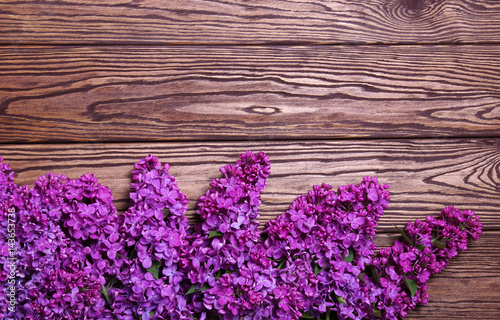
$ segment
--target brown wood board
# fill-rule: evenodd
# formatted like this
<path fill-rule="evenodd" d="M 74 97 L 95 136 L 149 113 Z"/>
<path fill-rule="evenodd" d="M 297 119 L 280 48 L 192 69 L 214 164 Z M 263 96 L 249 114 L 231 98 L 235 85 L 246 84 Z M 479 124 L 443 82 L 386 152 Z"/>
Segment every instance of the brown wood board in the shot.
<path fill-rule="evenodd" d="M 167 141 L 212 140 L 374 138 L 484 136 L 499 136 L 500 129 L 500 46 L 388 46 L 206 47 L 20 47 L 0 48 L 0 142 L 108 141 Z"/>
<path fill-rule="evenodd" d="M 340 185 L 360 182 L 364 176 L 374 176 L 391 187 L 391 203 L 380 223 L 380 231 L 394 230 L 394 225 L 404 226 L 407 221 L 433 214 L 437 215 L 445 206 L 454 205 L 463 210 L 470 209 L 482 217 L 486 229 L 500 229 L 500 198 L 498 194 L 500 158 L 499 139 L 459 139 L 425 140 L 396 140 L 271 142 L 164 143 L 12 145 L 0 146 L 0 153 L 17 173 L 16 182 L 20 185 L 31 184 L 39 176 L 47 172 L 62 173 L 72 179 L 93 172 L 102 184 L 110 187 L 114 195 L 116 206 L 121 212 L 125 211 L 129 202 L 128 194 L 133 164 L 150 153 L 158 156 L 161 162 L 171 164 L 170 173 L 175 176 L 181 189 L 190 199 L 188 216 L 194 224 L 198 220 L 195 212 L 197 199 L 207 191 L 211 179 L 220 177 L 219 168 L 237 160 L 239 154 L 248 150 L 267 152 L 271 162 L 271 175 L 268 180 L 268 187 L 262 194 L 261 216 L 260 221 L 264 223 L 285 211 L 296 197 L 307 192 L 316 184 L 327 183 L 336 189 Z"/>
<path fill-rule="evenodd" d="M 198 44 L 325 43 L 491 43 L 500 41 L 500 3 L 495 0 L 390 0 L 319 1 L 262 0 L 244 1 L 198 0 L 176 1 L 154 0 L 110 0 L 106 1 L 86 0 L 36 1 L 2 0 L 0 4 L 0 43 L 9 44 L 33 43 L 60 44 L 104 43 L 129 44 Z"/>

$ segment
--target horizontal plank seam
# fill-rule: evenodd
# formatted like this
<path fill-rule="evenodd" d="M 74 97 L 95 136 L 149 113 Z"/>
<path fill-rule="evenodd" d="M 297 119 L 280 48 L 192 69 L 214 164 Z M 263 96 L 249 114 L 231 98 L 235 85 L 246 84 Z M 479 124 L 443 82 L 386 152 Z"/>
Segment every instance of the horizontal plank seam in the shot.
<path fill-rule="evenodd" d="M 116 47 L 120 46 L 151 47 L 240 47 L 263 46 L 262 47 L 296 46 L 300 47 L 307 46 L 361 46 L 385 46 L 389 47 L 398 46 L 437 46 L 441 47 L 450 46 L 495 46 L 500 45 L 500 41 L 490 42 L 412 42 L 390 43 L 392 42 L 383 43 L 373 42 L 375 43 L 353 42 L 348 43 L 340 42 L 319 42 L 297 41 L 256 42 L 237 43 L 231 42 L 199 42 L 195 43 L 187 42 L 132 42 L 122 41 L 120 42 L 56 42 L 0 42 L 0 47 L 21 46 L 31 47 L 32 46 L 36 47 L 40 46 L 53 47 L 72 47 L 76 46 L 87 47 Z"/>

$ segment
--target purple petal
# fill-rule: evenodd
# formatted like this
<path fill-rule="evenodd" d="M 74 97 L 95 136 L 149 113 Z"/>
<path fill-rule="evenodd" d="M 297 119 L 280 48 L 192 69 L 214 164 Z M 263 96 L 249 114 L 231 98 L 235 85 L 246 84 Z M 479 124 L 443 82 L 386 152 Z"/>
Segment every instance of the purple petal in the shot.
<path fill-rule="evenodd" d="M 152 261 L 150 257 L 148 256 L 147 256 L 142 263 L 142 266 L 147 269 L 147 268 L 151 267 L 152 263 Z"/>

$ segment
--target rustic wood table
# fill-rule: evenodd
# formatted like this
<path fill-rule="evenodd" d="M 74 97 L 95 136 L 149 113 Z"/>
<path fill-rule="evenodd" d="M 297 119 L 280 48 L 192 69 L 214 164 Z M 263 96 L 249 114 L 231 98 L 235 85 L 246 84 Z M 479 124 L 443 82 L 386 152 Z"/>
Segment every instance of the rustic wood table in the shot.
<path fill-rule="evenodd" d="M 323 182 L 336 186 L 359 181 L 368 174 L 391 186 L 391 204 L 381 220 L 377 240 L 380 247 L 390 245 L 397 235 L 394 225 L 403 226 L 407 221 L 438 213 L 447 205 L 474 210 L 484 222 L 484 236 L 453 260 L 444 272 L 432 278 L 429 285 L 430 302 L 410 313 L 406 319 L 500 319 L 500 0 L 373 0 L 369 1 L 277 0 L 69 0 L 39 1 L 0 0 L 0 154 L 17 173 L 16 183 L 32 185 L 33 180 L 47 172 L 63 173 L 72 179 L 93 171 L 101 183 L 113 189 L 117 209 L 124 211 L 128 205 L 128 191 L 133 163 L 150 153 L 169 163 L 181 189 L 190 197 L 189 212 L 193 221 L 196 199 L 206 191 L 210 179 L 219 177 L 218 167 L 235 161 L 239 152 L 264 150 L 271 159 L 272 173 L 262 197 L 261 220 L 262 224 L 285 211 L 296 196 Z"/>

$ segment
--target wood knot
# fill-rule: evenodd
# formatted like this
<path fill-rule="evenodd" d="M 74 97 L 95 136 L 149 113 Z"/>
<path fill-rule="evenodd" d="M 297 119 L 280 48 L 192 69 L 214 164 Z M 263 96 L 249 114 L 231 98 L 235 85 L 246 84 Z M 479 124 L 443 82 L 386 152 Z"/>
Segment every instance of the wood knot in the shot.
<path fill-rule="evenodd" d="M 244 109 L 245 112 L 249 113 L 253 113 L 257 114 L 266 115 L 276 114 L 281 112 L 279 108 L 275 107 L 270 107 L 253 105 Z"/>

